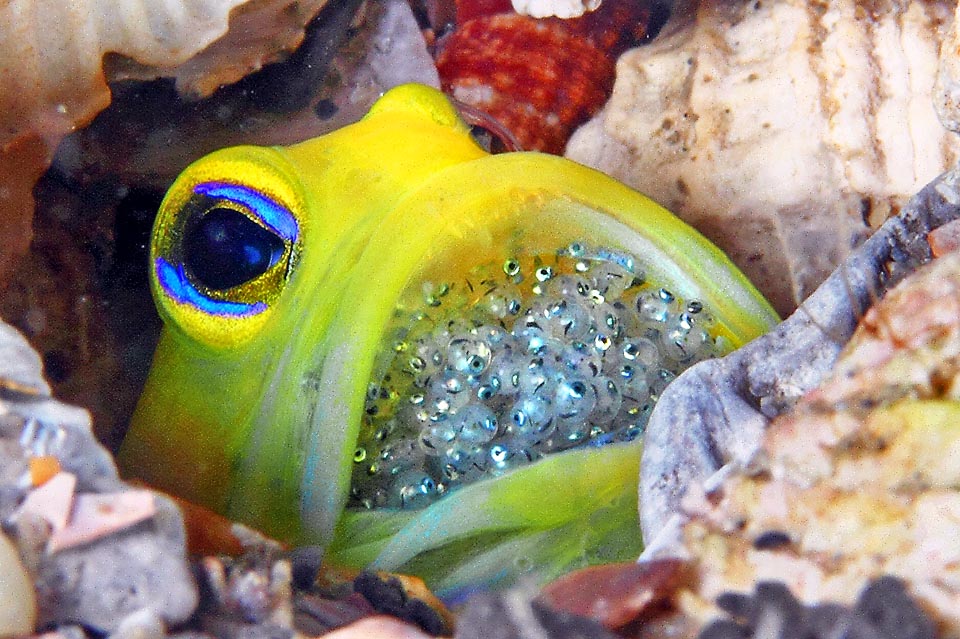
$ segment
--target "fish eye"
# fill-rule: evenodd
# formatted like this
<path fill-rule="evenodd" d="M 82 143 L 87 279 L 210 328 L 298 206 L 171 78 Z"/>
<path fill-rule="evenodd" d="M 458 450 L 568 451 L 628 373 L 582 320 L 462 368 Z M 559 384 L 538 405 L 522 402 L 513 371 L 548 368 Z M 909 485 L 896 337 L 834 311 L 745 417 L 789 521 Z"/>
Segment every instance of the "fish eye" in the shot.
<path fill-rule="evenodd" d="M 283 240 L 272 232 L 257 224 L 241 213 L 229 208 L 216 207 L 195 218 L 186 228 L 183 243 L 183 260 L 187 272 L 206 288 L 216 291 L 222 291 L 233 288 L 264 274 L 282 258 L 285 248 Z"/>
<path fill-rule="evenodd" d="M 163 204 L 154 229 L 152 255 L 154 290 L 162 310 L 172 324 L 191 337 L 209 345 L 235 345 L 257 332 L 264 324 L 290 276 L 299 251 L 299 224 L 291 209 L 270 193 L 239 184 L 212 181 L 185 185 Z"/>

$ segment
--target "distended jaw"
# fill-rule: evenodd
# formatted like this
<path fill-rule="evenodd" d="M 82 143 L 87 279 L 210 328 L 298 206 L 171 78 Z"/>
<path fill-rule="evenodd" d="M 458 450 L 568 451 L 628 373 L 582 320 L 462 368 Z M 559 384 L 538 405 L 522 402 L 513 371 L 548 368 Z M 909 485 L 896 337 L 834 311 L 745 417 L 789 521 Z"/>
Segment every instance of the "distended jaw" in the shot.
<path fill-rule="evenodd" d="M 464 485 L 502 474 L 553 453 L 579 447 L 631 441 L 642 434 L 653 405 L 668 383 L 691 364 L 721 354 L 730 347 L 710 333 L 714 321 L 701 300 L 679 300 L 670 290 L 648 280 L 632 255 L 575 241 L 550 253 L 512 255 L 501 263 L 475 266 L 458 278 L 422 282 L 409 288 L 397 305 L 393 325 L 386 333 L 368 390 L 354 463 L 349 504 L 359 508 L 421 508 Z"/>

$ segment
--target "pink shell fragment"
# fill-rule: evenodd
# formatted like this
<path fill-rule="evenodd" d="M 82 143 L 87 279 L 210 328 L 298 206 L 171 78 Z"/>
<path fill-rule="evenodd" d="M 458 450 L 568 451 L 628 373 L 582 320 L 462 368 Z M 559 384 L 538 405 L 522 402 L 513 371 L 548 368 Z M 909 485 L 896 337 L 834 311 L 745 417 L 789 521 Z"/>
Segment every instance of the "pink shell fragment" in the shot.
<path fill-rule="evenodd" d="M 116 493 L 94 494 L 81 494 L 76 497 L 72 515 L 67 526 L 51 535 L 48 544 L 48 551 L 52 553 L 92 541 L 128 527 L 152 517 L 156 511 L 153 493 L 144 489 Z"/>
<path fill-rule="evenodd" d="M 323 635 L 324 639 L 430 639 L 431 635 L 425 633 L 417 627 L 394 618 L 385 616 L 372 616 L 361 620 Z"/>
<path fill-rule="evenodd" d="M 954 220 L 935 229 L 928 234 L 927 239 L 934 257 L 939 257 L 947 253 L 960 250 L 960 220 Z"/>
<path fill-rule="evenodd" d="M 46 482 L 29 493 L 17 511 L 17 516 L 28 514 L 36 515 L 48 522 L 54 532 L 59 531 L 66 527 L 71 510 L 76 483 L 76 476 L 68 472 L 60 471 Z"/>

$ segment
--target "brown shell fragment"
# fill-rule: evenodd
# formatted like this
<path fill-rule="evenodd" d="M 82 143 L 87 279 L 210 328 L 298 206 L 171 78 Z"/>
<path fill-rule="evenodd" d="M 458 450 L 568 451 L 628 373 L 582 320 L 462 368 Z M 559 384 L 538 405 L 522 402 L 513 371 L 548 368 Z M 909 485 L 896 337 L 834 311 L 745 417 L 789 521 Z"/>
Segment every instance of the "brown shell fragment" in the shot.
<path fill-rule="evenodd" d="M 640 563 L 619 563 L 594 566 L 577 571 L 552 582 L 543 589 L 539 597 L 553 608 L 564 612 L 594 619 L 610 630 L 620 628 L 634 621 L 663 601 L 670 599 L 676 590 L 688 575 L 689 564 L 682 559 L 669 558 Z"/>
<path fill-rule="evenodd" d="M 960 247 L 960 220 L 958 220 L 944 225 L 930 232 L 927 237 L 933 257 L 939 257 L 949 252 L 957 251 Z"/>
<path fill-rule="evenodd" d="M 51 161 L 53 149 L 38 136 L 27 135 L 8 142 L 0 141 L 0 235 L 5 239 L 0 246 L 0 275 L 8 272 L 19 257 L 26 253 L 30 242 L 34 203 L 31 190 Z"/>
<path fill-rule="evenodd" d="M 416 625 L 432 635 L 448 635 L 453 627 L 454 619 L 451 613 L 433 593 L 428 589 L 423 581 L 417 577 L 381 572 L 362 571 L 354 581 L 354 590 L 365 598 L 377 612 L 384 613 Z"/>

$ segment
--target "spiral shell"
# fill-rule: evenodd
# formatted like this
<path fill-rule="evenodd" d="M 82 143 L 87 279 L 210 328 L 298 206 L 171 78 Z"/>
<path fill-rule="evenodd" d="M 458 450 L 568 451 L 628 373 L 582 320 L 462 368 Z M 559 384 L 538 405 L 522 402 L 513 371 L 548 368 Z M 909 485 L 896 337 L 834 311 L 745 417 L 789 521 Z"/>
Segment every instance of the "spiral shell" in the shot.
<path fill-rule="evenodd" d="M 487 113 L 511 132 L 524 148 L 560 153 L 572 131 L 599 110 L 612 91 L 616 58 L 622 50 L 646 37 L 654 12 L 643 2 L 609 3 L 594 12 L 574 20 L 538 19 L 508 11 L 500 11 L 494 2 L 460 2 L 457 8 L 458 27 L 440 43 L 437 64 L 444 90 L 458 100 Z"/>

